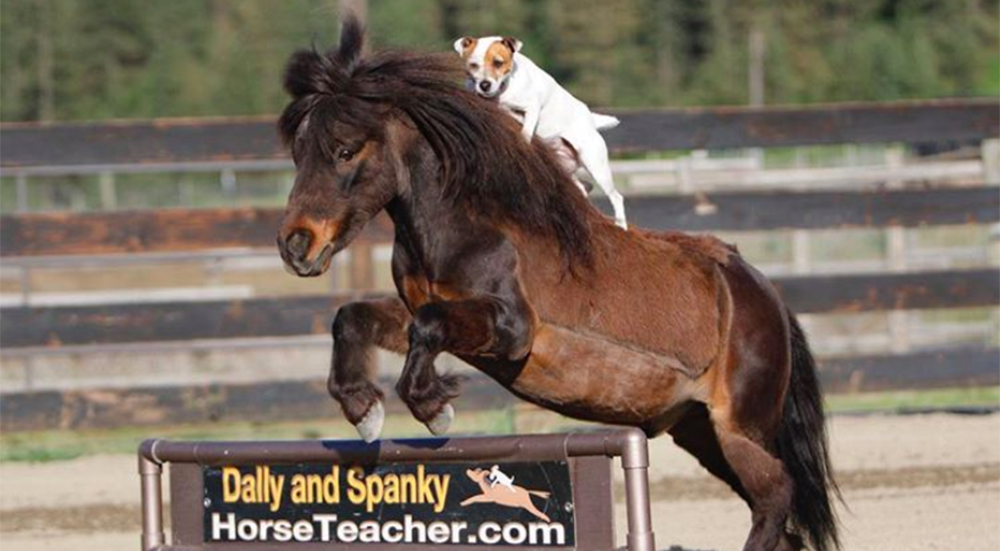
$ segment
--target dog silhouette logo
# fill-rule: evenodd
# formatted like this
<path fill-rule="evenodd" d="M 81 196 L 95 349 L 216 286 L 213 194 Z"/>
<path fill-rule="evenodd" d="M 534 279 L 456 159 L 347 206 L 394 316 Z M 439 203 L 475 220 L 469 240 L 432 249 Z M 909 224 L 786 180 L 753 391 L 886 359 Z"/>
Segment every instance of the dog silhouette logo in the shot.
<path fill-rule="evenodd" d="M 492 503 L 507 507 L 523 509 L 545 522 L 549 522 L 550 518 L 536 507 L 532 501 L 532 496 L 548 500 L 550 493 L 545 491 L 529 490 L 514 484 L 512 478 L 500 471 L 498 466 L 494 465 L 489 471 L 479 468 L 466 470 L 467 476 L 478 485 L 481 493 L 463 500 L 460 505 L 464 507 L 477 503 Z"/>

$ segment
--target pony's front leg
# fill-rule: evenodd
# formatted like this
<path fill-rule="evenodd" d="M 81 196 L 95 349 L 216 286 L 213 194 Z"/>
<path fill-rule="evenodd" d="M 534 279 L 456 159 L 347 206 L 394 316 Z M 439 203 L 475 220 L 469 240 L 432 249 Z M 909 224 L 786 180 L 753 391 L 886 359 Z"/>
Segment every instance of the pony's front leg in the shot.
<path fill-rule="evenodd" d="M 441 375 L 436 372 L 433 361 L 442 351 L 464 356 L 492 355 L 504 359 L 515 360 L 523 358 L 529 352 L 533 335 L 533 324 L 525 308 L 507 304 L 496 299 L 469 299 L 454 301 L 428 303 L 418 309 L 409 330 L 409 348 L 403 372 L 396 386 L 398 394 L 408 406 L 415 418 L 425 424 L 432 433 L 441 434 L 447 431 L 455 412 L 449 402 L 459 394 L 459 378 L 451 375 Z"/>
<path fill-rule="evenodd" d="M 332 364 L 328 382 L 328 389 L 331 396 L 339 402 L 348 421 L 354 425 L 363 439 L 369 442 L 379 438 L 384 420 L 383 393 L 373 381 L 376 369 L 373 359 L 373 347 L 378 347 L 403 354 L 407 347 L 406 326 L 412 316 L 399 298 L 349 303 L 339 309 L 332 326 L 334 343 Z"/>

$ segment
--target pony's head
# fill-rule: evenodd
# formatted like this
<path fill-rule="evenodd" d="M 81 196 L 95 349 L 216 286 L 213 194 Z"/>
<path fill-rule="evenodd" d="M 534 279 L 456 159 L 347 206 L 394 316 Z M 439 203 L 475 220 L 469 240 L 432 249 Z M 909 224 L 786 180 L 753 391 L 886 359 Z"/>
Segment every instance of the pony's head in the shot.
<path fill-rule="evenodd" d="M 522 227 L 533 234 L 556 238 L 566 259 L 589 265 L 591 252 L 588 213 L 594 213 L 550 150 L 539 141 L 530 144 L 522 138 L 515 121 L 497 106 L 462 89 L 463 69 L 454 55 L 389 52 L 362 57 L 363 31 L 358 21 L 349 17 L 343 25 L 339 47 L 325 53 L 304 49 L 293 54 L 286 67 L 284 87 L 292 98 L 279 119 L 279 131 L 295 162 L 297 173 L 277 240 L 285 264 L 299 276 L 319 276 L 329 267 L 332 257 L 358 235 L 368 221 L 395 198 L 408 193 L 435 193 L 487 221 Z"/>
<path fill-rule="evenodd" d="M 294 160 L 297 171 L 295 183 L 289 197 L 278 237 L 278 246 L 285 264 L 300 276 L 317 276 L 326 271 L 334 254 L 346 247 L 365 225 L 395 194 L 400 180 L 399 167 L 392 157 L 393 137 L 383 122 L 391 106 L 357 97 L 352 81 L 361 61 L 363 32 L 356 19 L 348 19 L 343 29 L 339 48 L 323 54 L 313 50 L 302 50 L 294 53 L 286 67 L 284 88 L 293 98 L 279 119 L 279 131 Z"/>

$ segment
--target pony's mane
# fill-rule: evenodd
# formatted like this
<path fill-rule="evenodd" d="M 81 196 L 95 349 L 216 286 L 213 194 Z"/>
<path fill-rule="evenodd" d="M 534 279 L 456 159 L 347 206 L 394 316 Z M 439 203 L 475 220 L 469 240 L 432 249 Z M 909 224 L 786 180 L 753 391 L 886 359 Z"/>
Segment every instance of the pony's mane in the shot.
<path fill-rule="evenodd" d="M 302 122 L 308 118 L 307 138 L 319 140 L 328 144 L 335 120 L 379 132 L 391 111 L 405 114 L 431 146 L 439 162 L 444 196 L 475 215 L 556 239 L 569 266 L 593 264 L 591 224 L 604 220 L 583 196 L 547 145 L 537 139 L 529 145 L 520 134 L 518 123 L 496 104 L 465 90 L 461 85 L 464 74 L 455 54 L 419 54 L 403 52 L 382 52 L 362 57 L 363 31 L 357 20 L 350 17 L 344 21 L 339 47 L 323 54 L 313 50 L 301 50 L 293 54 L 286 67 L 284 88 L 293 98 L 280 117 L 279 130 L 285 144 L 293 144 Z"/>

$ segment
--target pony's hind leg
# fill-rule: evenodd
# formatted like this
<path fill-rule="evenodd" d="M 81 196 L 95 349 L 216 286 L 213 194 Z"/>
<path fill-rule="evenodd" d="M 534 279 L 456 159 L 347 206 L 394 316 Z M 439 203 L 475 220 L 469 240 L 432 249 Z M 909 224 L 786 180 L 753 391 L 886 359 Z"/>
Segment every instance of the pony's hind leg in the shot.
<path fill-rule="evenodd" d="M 696 404 L 690 408 L 683 415 L 668 431 L 676 444 L 696 458 L 701 465 L 713 475 L 724 482 L 745 501 L 750 505 L 750 499 L 739 478 L 730 466 L 723 453 L 713 425 L 707 410 L 703 404 Z"/>
<path fill-rule="evenodd" d="M 773 289 L 763 283 L 763 279 L 737 259 L 727 266 L 726 273 L 733 306 L 726 351 L 719 362 L 706 377 L 710 380 L 706 405 L 712 433 L 718 445 L 714 460 L 723 459 L 735 479 L 727 480 L 747 502 L 751 509 L 752 527 L 744 547 L 745 551 L 788 551 L 799 548 L 802 541 L 786 532 L 786 526 L 793 511 L 794 483 L 778 454 L 777 439 L 780 430 L 791 365 L 788 328 L 783 309 Z"/>
<path fill-rule="evenodd" d="M 801 538 L 796 535 L 785 532 L 781 522 L 783 499 L 782 492 L 791 491 L 787 488 L 780 488 L 775 492 L 752 485 L 755 494 L 748 492 L 741 477 L 727 458 L 721 442 L 726 440 L 730 455 L 738 452 L 739 444 L 734 444 L 731 436 L 720 437 L 703 404 L 696 404 L 668 430 L 676 444 L 695 457 L 706 470 L 729 485 L 748 505 L 754 513 L 753 522 L 762 526 L 755 531 L 762 536 L 751 534 L 746 549 L 757 549 L 798 550 L 804 548 Z M 777 506 L 778 514 L 769 514 L 764 510 L 768 502 Z M 772 470 L 774 458 L 770 457 L 756 458 L 758 462 L 762 459 Z M 742 464 L 738 464 L 739 472 L 746 478 L 748 469 Z M 777 499 L 759 498 L 769 493 L 777 493 Z M 767 474 L 779 480 L 783 474 Z M 775 533 L 775 527 L 778 533 L 777 539 L 765 533 Z M 757 451 L 751 451 L 751 455 L 757 455 Z M 756 470 L 757 465 L 751 467 Z"/>
<path fill-rule="evenodd" d="M 744 431 L 733 427 L 723 419 L 712 419 L 721 452 L 745 493 L 744 497 L 751 508 L 752 527 L 743 551 L 794 551 L 800 548 L 800 544 L 786 533 L 785 527 L 791 510 L 794 488 L 792 480 L 780 460 L 773 455 L 764 444 Z"/>
<path fill-rule="evenodd" d="M 747 551 L 790 551 L 801 549 L 801 540 L 795 536 L 785 533 L 784 528 L 791 502 L 792 490 L 791 481 L 785 473 L 782 465 L 766 449 L 738 431 L 720 427 L 709 415 L 705 407 L 699 404 L 690 409 L 669 430 L 676 444 L 694 456 L 706 470 L 729 485 L 751 508 L 753 527 L 744 548 Z"/>
<path fill-rule="evenodd" d="M 410 319 L 410 314 L 400 299 L 394 298 L 382 300 L 349 303 L 339 309 L 332 326 L 334 345 L 332 364 L 328 382 L 329 394 L 339 402 L 347 420 L 355 426 L 362 438 L 369 442 L 379 438 L 384 420 L 383 393 L 373 381 L 375 368 L 373 354 L 374 348 L 378 347 L 400 353 L 406 353 L 407 344 L 405 328 Z"/>

